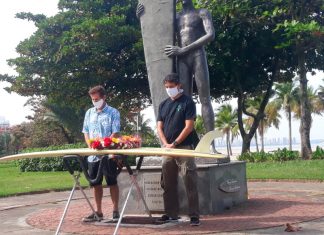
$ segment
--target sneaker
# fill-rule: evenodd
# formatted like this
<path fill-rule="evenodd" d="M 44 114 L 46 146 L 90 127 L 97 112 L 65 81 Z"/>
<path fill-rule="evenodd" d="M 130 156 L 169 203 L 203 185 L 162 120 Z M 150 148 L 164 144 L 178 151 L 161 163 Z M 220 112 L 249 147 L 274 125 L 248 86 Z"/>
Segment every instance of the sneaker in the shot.
<path fill-rule="evenodd" d="M 200 225 L 200 221 L 198 217 L 191 217 L 190 220 L 190 225 L 193 226 L 199 226 Z"/>
<path fill-rule="evenodd" d="M 88 216 L 83 218 L 82 221 L 85 222 L 90 222 L 101 221 L 103 218 L 103 214 L 101 213 L 93 213 Z"/>
<path fill-rule="evenodd" d="M 113 211 L 112 219 L 115 223 L 116 222 L 119 220 L 120 216 L 118 211 Z"/>
<path fill-rule="evenodd" d="M 159 220 L 158 218 L 158 222 L 168 223 L 169 222 L 178 222 L 178 217 L 176 218 L 169 217 L 168 215 L 162 215 L 162 216 Z"/>

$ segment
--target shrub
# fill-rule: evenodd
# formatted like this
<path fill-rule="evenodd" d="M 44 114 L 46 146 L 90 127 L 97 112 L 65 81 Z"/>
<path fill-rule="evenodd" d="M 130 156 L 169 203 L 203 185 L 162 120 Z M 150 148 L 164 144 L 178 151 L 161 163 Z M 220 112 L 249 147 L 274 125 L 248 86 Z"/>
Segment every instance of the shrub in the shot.
<path fill-rule="evenodd" d="M 273 152 L 265 153 L 267 152 L 260 151 L 262 152 L 258 152 L 244 153 L 237 158 L 241 161 L 252 162 L 264 162 L 268 161 L 269 162 L 273 161 L 276 162 L 295 160 L 299 159 L 299 155 L 298 151 L 291 151 L 285 148 L 283 150 L 279 149 Z"/>
<path fill-rule="evenodd" d="M 42 158 L 26 159 L 22 159 L 17 161 L 17 164 L 21 172 L 25 172 L 46 171 L 64 171 L 66 170 L 63 163 L 63 159 L 60 157 L 53 157 L 49 158 Z M 68 144 L 57 146 L 51 146 L 43 148 L 32 148 L 26 149 L 22 151 L 23 153 L 36 152 L 49 151 L 58 150 L 69 149 L 82 148 L 86 147 L 86 143 L 78 143 L 74 144 Z M 75 170 L 79 168 L 79 164 L 75 161 L 72 165 L 72 166 Z"/>
<path fill-rule="evenodd" d="M 278 150 L 274 151 L 271 157 L 271 160 L 274 161 L 281 161 L 279 162 L 286 161 L 295 160 L 299 159 L 299 152 L 297 151 L 291 151 L 286 148 L 281 149 L 279 148 Z"/>
<path fill-rule="evenodd" d="M 261 151 L 262 152 L 255 152 L 245 153 L 241 155 L 240 155 L 238 159 L 241 161 L 252 162 L 262 162 L 269 161 L 271 159 L 271 155 L 272 154 Z"/>
<path fill-rule="evenodd" d="M 324 151 L 321 147 L 317 146 L 316 149 L 312 154 L 312 159 L 324 159 Z"/>

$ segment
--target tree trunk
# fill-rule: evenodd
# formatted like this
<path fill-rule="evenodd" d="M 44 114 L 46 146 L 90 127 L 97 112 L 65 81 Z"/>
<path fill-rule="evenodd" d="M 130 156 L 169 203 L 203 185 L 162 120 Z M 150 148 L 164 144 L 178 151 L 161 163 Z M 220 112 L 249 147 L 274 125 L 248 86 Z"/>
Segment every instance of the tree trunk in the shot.
<path fill-rule="evenodd" d="M 265 108 L 268 103 L 270 96 L 271 96 L 273 83 L 276 79 L 278 75 L 279 69 L 277 66 L 278 64 L 278 60 L 276 60 L 273 67 L 274 67 L 267 89 L 265 93 L 259 109 L 257 113 L 258 114 L 254 114 L 247 112 L 244 102 L 244 93 L 241 86 L 240 82 L 238 80 L 237 85 L 239 90 L 237 102 L 238 105 L 237 110 L 238 120 L 238 124 L 241 136 L 243 141 L 242 146 L 242 150 L 241 154 L 245 153 L 246 152 L 250 152 L 250 144 L 251 140 L 255 134 L 259 125 L 260 121 L 264 118 L 264 112 Z M 254 118 L 254 120 L 248 133 L 247 134 L 244 128 L 243 117 L 243 113 Z"/>
<path fill-rule="evenodd" d="M 254 137 L 255 137 L 256 149 L 258 153 L 259 151 L 258 140 L 257 133 L 256 131 Z"/>
<path fill-rule="evenodd" d="M 292 134 L 291 119 L 291 108 L 292 107 L 288 106 L 288 115 L 289 131 L 289 150 L 292 151 Z"/>
<path fill-rule="evenodd" d="M 226 139 L 227 151 L 227 155 L 230 156 L 230 146 L 229 148 L 230 137 L 228 131 L 226 133 Z"/>
<path fill-rule="evenodd" d="M 229 130 L 229 145 L 230 155 L 232 156 L 233 155 L 232 150 L 230 138 L 230 133 L 231 133 Z"/>
<path fill-rule="evenodd" d="M 299 49 L 298 56 L 298 70 L 300 86 L 301 98 L 300 96 L 301 108 L 301 120 L 300 125 L 301 149 L 301 155 L 302 159 L 310 159 L 311 157 L 312 149 L 311 151 L 310 136 L 310 131 L 312 119 L 310 105 L 307 92 L 307 83 L 306 72 L 305 57 L 305 53 L 303 50 L 302 52 L 300 48 L 296 48 Z"/>
<path fill-rule="evenodd" d="M 242 147 L 241 154 L 245 153 L 250 152 L 250 146 L 251 140 L 248 136 L 247 134 L 244 139 L 243 137 Z"/>
<path fill-rule="evenodd" d="M 62 133 L 66 139 L 68 143 L 69 144 L 75 143 L 74 142 L 74 140 L 66 130 L 63 126 L 59 125 L 58 125 L 62 132 Z"/>
<path fill-rule="evenodd" d="M 264 152 L 264 123 L 263 118 L 260 122 L 260 131 L 261 145 L 261 151 Z"/>

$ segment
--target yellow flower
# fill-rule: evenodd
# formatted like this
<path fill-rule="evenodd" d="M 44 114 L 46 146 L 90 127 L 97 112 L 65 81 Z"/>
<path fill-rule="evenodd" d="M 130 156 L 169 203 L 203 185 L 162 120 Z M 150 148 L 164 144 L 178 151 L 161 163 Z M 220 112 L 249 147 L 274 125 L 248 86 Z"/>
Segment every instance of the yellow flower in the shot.
<path fill-rule="evenodd" d="M 112 142 L 118 144 L 120 141 L 118 138 L 112 138 Z"/>

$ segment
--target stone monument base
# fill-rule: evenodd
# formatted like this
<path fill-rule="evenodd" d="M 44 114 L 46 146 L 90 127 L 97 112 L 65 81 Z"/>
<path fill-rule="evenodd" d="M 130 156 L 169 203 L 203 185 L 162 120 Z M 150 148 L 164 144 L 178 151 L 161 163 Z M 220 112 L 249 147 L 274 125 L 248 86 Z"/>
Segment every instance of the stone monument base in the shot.
<path fill-rule="evenodd" d="M 211 164 L 197 165 L 199 202 L 200 208 L 201 215 L 214 214 L 221 212 L 247 200 L 246 163 L 239 161 L 235 161 L 230 163 L 218 164 Z M 164 209 L 163 199 L 162 195 L 163 191 L 160 186 L 161 170 L 161 166 L 143 166 L 137 176 L 137 180 L 142 191 L 147 204 L 152 213 L 163 213 Z M 125 213 L 128 214 L 144 214 L 145 210 L 144 206 L 134 187 L 128 202 Z M 118 181 L 120 192 L 120 203 L 122 204 L 125 200 L 131 183 L 129 175 L 126 170 L 123 170 L 119 176 Z M 178 186 L 180 209 L 180 214 L 187 215 L 188 209 L 187 198 L 183 181 L 179 174 Z"/>

